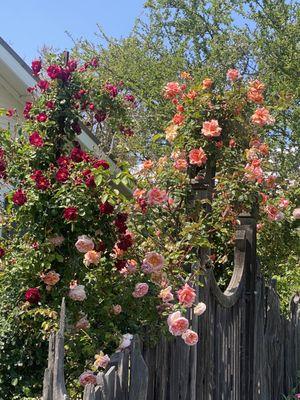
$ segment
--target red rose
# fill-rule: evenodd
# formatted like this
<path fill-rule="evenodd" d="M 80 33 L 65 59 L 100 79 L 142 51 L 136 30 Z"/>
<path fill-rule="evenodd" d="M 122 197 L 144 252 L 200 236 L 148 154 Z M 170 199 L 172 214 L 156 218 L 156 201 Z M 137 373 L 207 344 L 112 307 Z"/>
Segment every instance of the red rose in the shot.
<path fill-rule="evenodd" d="M 61 167 L 67 167 L 69 164 L 70 159 L 68 157 L 64 156 L 60 156 L 57 160 L 57 164 Z"/>
<path fill-rule="evenodd" d="M 37 177 L 35 181 L 36 181 L 36 185 L 37 189 L 42 190 L 47 190 L 51 185 L 50 181 L 45 177 L 42 175 L 38 177 Z"/>
<path fill-rule="evenodd" d="M 120 126 L 121 133 L 125 135 L 125 136 L 129 136 L 129 137 L 134 135 L 134 133 L 132 129 L 131 128 L 121 127 Z"/>
<path fill-rule="evenodd" d="M 127 234 L 128 235 L 122 235 L 122 236 L 117 244 L 117 247 L 120 249 L 125 251 L 133 245 L 133 240 L 131 235 Z"/>
<path fill-rule="evenodd" d="M 41 137 L 37 131 L 35 131 L 29 136 L 29 140 L 30 144 L 36 147 L 42 147 L 44 146 L 44 142 L 42 137 Z"/>
<path fill-rule="evenodd" d="M 95 115 L 95 117 L 96 121 L 100 123 L 104 121 L 105 121 L 105 120 L 107 116 L 106 112 L 104 111 L 100 111 L 102 110 L 98 111 L 97 111 Z"/>
<path fill-rule="evenodd" d="M 59 77 L 61 71 L 61 67 L 60 67 L 57 65 L 51 65 L 47 68 L 47 72 L 48 76 L 52 79 L 55 79 Z"/>
<path fill-rule="evenodd" d="M 22 189 L 18 189 L 13 195 L 12 200 L 15 205 L 21 206 L 25 204 L 27 200 L 27 198 L 26 194 Z"/>
<path fill-rule="evenodd" d="M 50 100 L 46 102 L 46 107 L 49 109 L 53 110 L 55 105 L 56 104 L 52 101 Z"/>
<path fill-rule="evenodd" d="M 119 271 L 126 267 L 127 261 L 125 260 L 118 260 L 115 262 L 115 266 Z"/>
<path fill-rule="evenodd" d="M 3 258 L 5 254 L 5 250 L 1 247 L 0 248 L 0 258 Z"/>
<path fill-rule="evenodd" d="M 73 161 L 76 162 L 80 162 L 84 160 L 86 156 L 86 153 L 79 147 L 74 147 L 71 152 L 70 156 Z"/>
<path fill-rule="evenodd" d="M 80 123 L 73 123 L 72 126 L 73 131 L 77 134 L 80 134 L 81 132 L 81 128 L 79 124 Z"/>
<path fill-rule="evenodd" d="M 32 304 L 36 304 L 40 301 L 41 297 L 41 296 L 40 292 L 38 288 L 30 288 L 26 291 L 25 296 L 25 300 Z"/>
<path fill-rule="evenodd" d="M 41 61 L 39 60 L 33 60 L 31 66 L 32 70 L 34 75 L 38 75 L 39 71 L 40 72 L 42 65 Z"/>
<path fill-rule="evenodd" d="M 46 91 L 49 87 L 50 85 L 48 81 L 44 80 L 40 80 L 37 85 L 41 90 L 42 92 Z"/>
<path fill-rule="evenodd" d="M 102 252 L 106 249 L 106 245 L 104 241 L 102 240 L 100 240 L 98 244 L 97 249 L 98 251 Z"/>
<path fill-rule="evenodd" d="M 36 116 L 36 120 L 39 122 L 46 122 L 48 118 L 46 114 L 42 112 L 43 113 L 41 113 Z"/>
<path fill-rule="evenodd" d="M 25 119 L 29 119 L 30 117 L 30 112 L 32 108 L 32 102 L 26 102 L 25 105 L 23 113 L 23 115 Z"/>
<path fill-rule="evenodd" d="M 63 167 L 62 167 L 60 168 L 59 168 L 55 176 L 55 179 L 59 182 L 64 182 L 68 180 L 69 176 L 69 172 L 67 168 Z"/>
<path fill-rule="evenodd" d="M 66 208 L 65 209 L 63 215 L 64 219 L 68 221 L 73 221 L 77 220 L 78 216 L 78 211 L 77 207 L 71 206 Z"/>
<path fill-rule="evenodd" d="M 99 209 L 102 214 L 107 214 L 107 215 L 112 213 L 114 210 L 114 206 L 109 203 L 110 202 L 104 202 L 106 203 L 102 203 L 99 205 Z"/>
<path fill-rule="evenodd" d="M 100 159 L 95 161 L 94 161 L 92 165 L 93 165 L 94 168 L 98 168 L 101 167 L 105 170 L 109 169 L 109 163 L 105 160 Z"/>
<path fill-rule="evenodd" d="M 85 183 L 88 188 L 91 188 L 96 186 L 95 179 L 93 175 L 91 174 L 92 175 L 88 175 L 85 179 Z"/>
<path fill-rule="evenodd" d="M 69 60 L 67 64 L 68 69 L 70 72 L 74 72 L 76 70 L 77 66 L 77 61 L 75 60 Z"/>

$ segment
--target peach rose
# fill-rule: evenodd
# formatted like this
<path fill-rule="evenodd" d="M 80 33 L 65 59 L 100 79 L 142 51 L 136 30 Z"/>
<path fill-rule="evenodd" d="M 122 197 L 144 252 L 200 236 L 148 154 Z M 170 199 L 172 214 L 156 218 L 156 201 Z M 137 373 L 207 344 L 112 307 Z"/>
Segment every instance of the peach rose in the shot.
<path fill-rule="evenodd" d="M 263 93 L 265 89 L 265 85 L 261 82 L 258 80 L 253 80 L 255 81 L 250 81 L 249 84 L 251 89 L 258 91 L 258 92 Z"/>
<path fill-rule="evenodd" d="M 212 87 L 213 83 L 212 79 L 208 78 L 205 78 L 202 82 L 202 88 L 205 89 L 210 89 Z"/>
<path fill-rule="evenodd" d="M 182 338 L 187 345 L 192 346 L 196 344 L 197 344 L 198 340 L 198 334 L 195 332 L 189 329 L 188 329 L 182 334 Z"/>
<path fill-rule="evenodd" d="M 126 264 L 126 268 L 129 274 L 130 273 L 135 273 L 137 269 L 137 262 L 135 260 L 131 259 L 132 260 L 128 260 Z"/>
<path fill-rule="evenodd" d="M 172 124 L 165 129 L 166 137 L 167 141 L 171 143 L 174 141 L 178 134 L 178 125 Z"/>
<path fill-rule="evenodd" d="M 188 320 L 184 317 L 182 317 L 181 313 L 182 312 L 178 311 L 169 315 L 167 322 L 169 329 L 170 333 L 175 336 L 181 336 L 188 328 L 189 324 Z"/>
<path fill-rule="evenodd" d="M 294 209 L 292 214 L 294 219 L 298 220 L 299 218 L 300 220 L 300 208 L 295 208 L 297 209 Z"/>
<path fill-rule="evenodd" d="M 92 371 L 85 371 L 85 372 L 81 374 L 79 378 L 79 382 L 82 386 L 86 386 L 87 384 L 91 384 L 96 385 L 96 377 Z"/>
<path fill-rule="evenodd" d="M 95 357 L 94 367 L 98 368 L 102 368 L 105 369 L 108 365 L 110 361 L 110 357 L 106 354 L 105 354 L 101 351 L 99 354 L 95 355 L 94 359 Z"/>
<path fill-rule="evenodd" d="M 196 294 L 195 290 L 186 283 L 181 289 L 177 291 L 178 298 L 180 303 L 186 307 L 191 307 L 195 300 L 196 296 Z"/>
<path fill-rule="evenodd" d="M 149 288 L 148 284 L 146 283 L 138 283 L 135 285 L 135 289 L 133 293 L 132 292 L 133 297 L 138 298 L 144 297 L 148 292 Z"/>
<path fill-rule="evenodd" d="M 175 169 L 176 169 L 180 171 L 185 171 L 187 169 L 188 165 L 187 161 L 184 159 L 177 159 L 174 163 L 173 165 Z"/>
<path fill-rule="evenodd" d="M 156 272 L 160 271 L 163 267 L 164 261 L 164 257 L 160 254 L 156 252 L 147 252 L 143 261 L 143 266 L 147 266 L 147 268 L 145 267 L 150 272 Z"/>
<path fill-rule="evenodd" d="M 75 244 L 75 246 L 79 252 L 84 253 L 94 249 L 94 244 L 92 239 L 85 235 L 81 235 L 83 236 L 79 236 L 77 241 Z"/>
<path fill-rule="evenodd" d="M 69 291 L 69 296 L 72 300 L 77 301 L 83 301 L 86 299 L 86 295 L 84 285 L 79 285 L 75 284 L 77 285 L 72 285 L 72 286 Z"/>
<path fill-rule="evenodd" d="M 199 149 L 195 149 L 191 150 L 189 154 L 189 158 L 190 164 L 200 166 L 204 165 L 207 161 L 207 157 L 203 149 L 200 147 Z"/>
<path fill-rule="evenodd" d="M 206 310 L 206 304 L 202 302 L 199 302 L 194 308 L 194 314 L 198 316 L 202 315 Z"/>
<path fill-rule="evenodd" d="M 175 114 L 172 120 L 174 124 L 179 126 L 183 124 L 185 118 L 183 114 L 182 114 L 179 113 Z"/>
<path fill-rule="evenodd" d="M 84 263 L 87 267 L 88 266 L 91 264 L 97 265 L 99 262 L 101 258 L 101 253 L 94 250 L 89 250 L 84 256 Z"/>
<path fill-rule="evenodd" d="M 118 315 L 122 312 L 122 308 L 121 305 L 117 304 L 118 305 L 114 305 L 112 309 L 114 315 Z"/>
<path fill-rule="evenodd" d="M 161 190 L 158 188 L 154 188 L 150 190 L 147 195 L 148 203 L 151 205 L 157 205 L 162 204 L 162 203 L 167 201 L 167 194 L 165 190 Z"/>
<path fill-rule="evenodd" d="M 249 89 L 248 93 L 247 91 L 247 96 L 248 100 L 249 100 L 255 103 L 259 104 L 263 103 L 264 99 L 262 93 L 254 89 Z"/>
<path fill-rule="evenodd" d="M 90 328 L 90 324 L 86 316 L 84 316 L 78 320 L 75 325 L 75 329 L 78 330 L 85 330 Z"/>
<path fill-rule="evenodd" d="M 261 183 L 263 180 L 263 171 L 261 167 L 260 166 L 260 161 L 256 159 L 254 159 L 251 164 L 247 164 L 245 167 L 245 177 L 248 181 L 253 182 L 258 181 L 256 182 Z"/>
<path fill-rule="evenodd" d="M 226 74 L 228 79 L 232 82 L 237 80 L 240 76 L 240 74 L 238 70 L 236 69 L 228 69 L 227 74 Z"/>
<path fill-rule="evenodd" d="M 153 168 L 153 161 L 151 160 L 146 160 L 143 162 L 142 169 L 145 170 L 149 170 Z"/>
<path fill-rule="evenodd" d="M 204 136 L 210 138 L 215 137 L 219 137 L 221 134 L 222 128 L 219 126 L 218 121 L 213 119 L 214 120 L 206 121 L 203 124 L 202 130 L 201 131 Z"/>
<path fill-rule="evenodd" d="M 174 297 L 171 291 L 173 287 L 169 286 L 161 290 L 158 296 L 161 300 L 165 303 L 172 301 L 174 298 Z"/>
<path fill-rule="evenodd" d="M 144 189 L 137 189 L 139 188 L 135 189 L 133 193 L 133 197 L 136 199 L 142 198 L 146 193 L 146 190 Z"/>
<path fill-rule="evenodd" d="M 262 127 L 266 125 L 272 125 L 275 121 L 275 119 L 270 115 L 269 110 L 264 107 L 260 107 L 262 108 L 258 108 L 251 117 L 251 119 L 252 123 L 258 125 Z"/>
<path fill-rule="evenodd" d="M 49 286 L 53 286 L 57 283 L 59 282 L 60 278 L 60 274 L 59 274 L 54 271 L 50 271 L 46 273 L 47 274 L 43 273 L 41 274 L 41 278 L 44 283 Z"/>
<path fill-rule="evenodd" d="M 164 87 L 163 94 L 166 99 L 171 99 L 175 97 L 180 94 L 182 92 L 180 84 L 177 82 L 170 82 Z"/>

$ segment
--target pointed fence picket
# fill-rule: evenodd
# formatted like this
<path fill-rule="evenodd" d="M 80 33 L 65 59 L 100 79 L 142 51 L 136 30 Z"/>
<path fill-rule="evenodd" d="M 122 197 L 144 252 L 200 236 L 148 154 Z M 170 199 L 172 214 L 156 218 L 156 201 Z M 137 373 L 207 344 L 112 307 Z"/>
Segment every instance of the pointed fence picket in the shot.
<path fill-rule="evenodd" d="M 256 224 L 254 219 L 247 216 L 241 216 L 236 236 L 234 271 L 230 284 L 224 293 L 219 289 L 212 271 L 208 271 L 203 277 L 204 286 L 199 288 L 199 300 L 207 303 L 207 310 L 198 322 L 192 321 L 193 326 L 199 334 L 199 344 L 193 348 L 185 345 L 181 338 L 163 338 L 152 348 L 135 336 L 130 349 L 114 354 L 106 371 L 98 374 L 98 386 L 86 385 L 82 400 L 280 400 L 282 394 L 287 394 L 296 383 L 297 373 L 300 369 L 300 317 L 299 294 L 292 298 L 290 319 L 280 314 L 279 301 L 274 281 L 267 285 L 260 271 L 256 251 Z M 50 335 L 49 343 L 48 366 L 45 371 L 44 379 L 43 400 L 69 400 L 64 381 L 64 355 L 65 301 L 63 300 L 61 309 L 60 326 L 58 333 Z"/>

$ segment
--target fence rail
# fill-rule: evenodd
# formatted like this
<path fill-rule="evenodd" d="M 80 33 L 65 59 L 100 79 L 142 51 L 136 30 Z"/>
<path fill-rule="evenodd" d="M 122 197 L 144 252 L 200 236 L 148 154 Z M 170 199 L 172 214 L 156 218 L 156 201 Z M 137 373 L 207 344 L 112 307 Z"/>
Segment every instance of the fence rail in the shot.
<path fill-rule="evenodd" d="M 139 338 L 135 336 L 131 349 L 114 355 L 107 371 L 99 374 L 99 384 L 95 387 L 89 385 L 85 387 L 83 400 L 280 400 L 282 394 L 287 394 L 296 383 L 297 372 L 300 368 L 300 314 L 299 299 L 296 295 L 291 302 L 291 315 L 288 320 L 280 314 L 279 301 L 274 282 L 269 287 L 260 272 L 256 254 L 256 221 L 248 216 L 240 216 L 240 225 L 236 234 L 234 269 L 230 284 L 223 294 L 219 288 L 211 270 L 203 277 L 204 285 L 199 291 L 199 300 L 207 303 L 207 312 L 201 317 L 200 324 L 196 319 L 191 322 L 199 335 L 199 342 L 197 346 L 189 347 L 179 338 L 168 340 L 164 336 L 154 348 L 140 342 Z M 65 306 L 63 301 L 59 333 L 50 337 L 48 367 L 45 372 L 43 400 L 59 400 L 68 399 L 64 382 L 63 361 L 63 337 L 65 313 Z"/>

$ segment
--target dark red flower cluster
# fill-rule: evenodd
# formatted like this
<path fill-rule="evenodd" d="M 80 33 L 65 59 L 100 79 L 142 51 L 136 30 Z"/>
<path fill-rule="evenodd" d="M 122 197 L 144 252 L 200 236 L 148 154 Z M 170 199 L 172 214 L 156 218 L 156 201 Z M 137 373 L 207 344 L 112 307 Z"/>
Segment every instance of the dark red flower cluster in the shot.
<path fill-rule="evenodd" d="M 76 221 L 78 217 L 78 211 L 77 207 L 71 206 L 70 207 L 66 207 L 64 210 L 63 216 L 66 221 Z"/>
<path fill-rule="evenodd" d="M 57 164 L 61 167 L 67 167 L 69 166 L 70 158 L 66 156 L 60 156 L 57 160 Z"/>
<path fill-rule="evenodd" d="M 37 84 L 37 85 L 40 89 L 43 92 L 49 89 L 50 85 L 48 81 L 44 80 L 40 80 Z"/>
<path fill-rule="evenodd" d="M 102 110 L 98 110 L 97 112 L 96 110 L 95 117 L 96 121 L 99 123 L 103 122 L 107 118 L 107 114 L 106 112 Z"/>
<path fill-rule="evenodd" d="M 50 78 L 50 79 L 54 80 L 55 79 L 59 79 L 65 82 L 69 79 L 71 71 L 70 71 L 68 67 L 67 68 L 63 68 L 57 65 L 50 65 L 47 69 L 47 73 Z"/>
<path fill-rule="evenodd" d="M 20 206 L 24 205 L 27 201 L 27 196 L 25 192 L 20 188 L 16 190 L 13 195 L 12 200 L 15 205 Z"/>
<path fill-rule="evenodd" d="M 1 147 L 0 150 L 0 178 L 5 179 L 7 177 L 6 168 L 6 162 L 4 158 L 4 156 L 5 154 L 3 149 Z"/>
<path fill-rule="evenodd" d="M 30 144 L 36 147 L 42 147 L 44 146 L 44 142 L 43 139 L 37 131 L 33 131 L 29 137 L 29 140 Z"/>
<path fill-rule="evenodd" d="M 125 235 L 121 235 L 118 242 L 117 243 L 117 247 L 122 250 L 125 251 L 133 245 L 133 239 L 131 234 L 123 234 Z"/>
<path fill-rule="evenodd" d="M 89 159 L 89 157 L 87 153 L 81 149 L 82 148 L 78 145 L 73 148 L 70 155 L 71 160 L 77 163 L 80 162 L 84 161 L 88 161 Z"/>
<path fill-rule="evenodd" d="M 115 225 L 119 232 L 120 233 L 125 233 L 127 229 L 127 227 L 126 222 L 128 218 L 128 214 L 124 213 L 118 213 L 114 222 Z"/>
<path fill-rule="evenodd" d="M 33 60 L 31 64 L 31 67 L 34 75 L 38 75 L 42 67 L 42 65 L 41 60 Z"/>
<path fill-rule="evenodd" d="M 30 112 L 32 108 L 32 102 L 28 102 L 28 100 L 25 104 L 25 106 L 23 111 L 23 115 L 25 119 L 30 119 Z"/>
<path fill-rule="evenodd" d="M 134 131 L 130 128 L 128 128 L 121 126 L 120 129 L 121 133 L 126 136 L 130 137 L 134 135 Z"/>
<path fill-rule="evenodd" d="M 117 261 L 116 259 L 115 266 L 118 271 L 120 271 L 126 267 L 127 261 L 122 259 L 118 259 Z"/>
<path fill-rule="evenodd" d="M 5 252 L 4 248 L 0 247 L 0 258 L 3 258 L 5 256 Z"/>
<path fill-rule="evenodd" d="M 30 303 L 32 304 L 36 304 L 41 300 L 41 296 L 40 292 L 38 288 L 30 288 L 26 291 L 25 296 L 25 300 Z"/>
<path fill-rule="evenodd" d="M 36 119 L 37 121 L 42 123 L 47 121 L 48 117 L 47 116 L 44 112 L 39 113 L 36 117 Z"/>
<path fill-rule="evenodd" d="M 98 160 L 94 160 L 92 164 L 93 168 L 97 169 L 98 168 L 102 167 L 105 170 L 109 169 L 109 164 L 106 160 L 100 159 Z"/>
<path fill-rule="evenodd" d="M 107 201 L 105 202 L 100 204 L 99 206 L 99 210 L 101 214 L 107 215 L 112 214 L 114 210 L 114 206 L 108 202 Z"/>
<path fill-rule="evenodd" d="M 57 171 L 55 175 L 55 179 L 59 182 L 63 183 L 67 181 L 70 175 L 68 169 L 65 167 L 60 167 Z"/>
<path fill-rule="evenodd" d="M 117 86 L 107 82 L 104 87 L 105 90 L 109 93 L 110 97 L 115 98 L 118 94 L 118 90 Z"/>
<path fill-rule="evenodd" d="M 43 191 L 48 189 L 51 185 L 50 181 L 44 176 L 42 171 L 40 170 L 35 170 L 33 174 L 31 175 L 31 179 L 33 179 L 34 180 L 36 184 L 36 188 Z"/>

